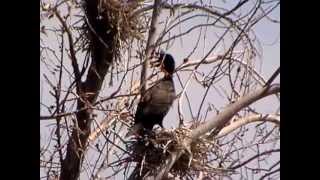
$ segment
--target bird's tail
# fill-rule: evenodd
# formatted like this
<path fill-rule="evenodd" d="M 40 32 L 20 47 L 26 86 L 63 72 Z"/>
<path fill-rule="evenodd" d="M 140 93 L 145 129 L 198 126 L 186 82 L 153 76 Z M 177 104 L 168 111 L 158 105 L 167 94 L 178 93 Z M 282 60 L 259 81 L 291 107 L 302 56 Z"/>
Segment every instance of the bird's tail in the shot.
<path fill-rule="evenodd" d="M 125 137 L 126 138 L 130 137 L 131 136 L 137 136 L 141 135 L 141 131 L 143 128 L 142 124 L 140 123 L 135 124 L 133 127 L 131 127 Z"/>

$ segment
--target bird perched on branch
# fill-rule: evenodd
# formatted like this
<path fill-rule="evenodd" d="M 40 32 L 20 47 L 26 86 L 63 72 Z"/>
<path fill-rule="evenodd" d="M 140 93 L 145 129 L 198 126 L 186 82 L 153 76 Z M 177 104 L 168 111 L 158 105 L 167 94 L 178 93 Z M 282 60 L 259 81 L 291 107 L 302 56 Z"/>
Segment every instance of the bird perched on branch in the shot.
<path fill-rule="evenodd" d="M 146 132 L 150 132 L 156 123 L 163 128 L 163 124 L 162 123 L 164 118 L 168 112 L 173 102 L 176 97 L 175 89 L 173 79 L 173 75 L 175 67 L 175 62 L 173 57 L 169 54 L 163 53 L 165 52 L 160 52 L 160 56 L 156 62 L 155 66 L 160 67 L 160 70 L 165 73 L 164 77 L 151 87 L 143 94 L 141 94 L 141 98 L 136 111 L 135 118 L 135 123 L 131 130 L 127 135 L 127 137 L 135 134 L 136 135 L 143 136 Z"/>

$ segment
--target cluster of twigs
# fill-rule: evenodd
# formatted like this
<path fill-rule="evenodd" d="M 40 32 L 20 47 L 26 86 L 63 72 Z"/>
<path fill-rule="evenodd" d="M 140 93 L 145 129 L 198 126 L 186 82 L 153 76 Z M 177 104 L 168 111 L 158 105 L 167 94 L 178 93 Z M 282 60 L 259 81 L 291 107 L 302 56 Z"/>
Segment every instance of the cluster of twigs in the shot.
<path fill-rule="evenodd" d="M 90 43 L 93 38 L 92 36 L 98 37 L 99 41 L 107 47 L 108 47 L 108 41 L 105 37 L 112 35 L 114 40 L 112 49 L 115 55 L 115 62 L 120 62 L 122 57 L 122 52 L 128 48 L 131 47 L 134 40 L 143 40 L 146 31 L 148 26 L 148 20 L 144 17 L 133 15 L 131 13 L 140 7 L 139 1 L 130 1 L 130 2 L 114 0 L 99 0 L 98 3 L 98 13 L 96 18 L 101 22 L 102 28 L 100 33 L 95 24 L 90 23 L 89 17 L 85 14 L 81 16 L 81 20 L 78 22 L 84 22 L 81 27 L 79 27 L 80 33 L 79 38 L 82 50 L 91 50 Z M 88 6 L 86 10 L 88 11 Z"/>
<path fill-rule="evenodd" d="M 125 48 L 128 43 L 131 43 L 132 38 L 135 38 L 140 40 L 144 37 L 144 33 L 146 30 L 147 24 L 143 24 L 146 22 L 140 19 L 139 16 L 131 16 L 131 12 L 139 8 L 139 4 L 138 1 L 134 1 L 130 2 L 132 3 L 113 0 L 109 1 L 101 1 L 100 10 L 100 14 L 102 17 L 100 18 L 108 19 L 111 27 L 117 29 L 118 35 L 117 33 L 117 38 L 119 42 L 119 47 L 121 48 Z"/>
<path fill-rule="evenodd" d="M 177 160 L 170 171 L 170 175 L 177 177 L 183 177 L 187 174 L 191 176 L 197 175 L 199 171 L 204 171 L 214 173 L 232 172 L 231 170 L 218 167 L 209 166 L 208 164 L 210 155 L 211 152 L 207 149 L 219 150 L 219 147 L 211 141 L 209 141 L 204 138 L 200 138 L 198 141 L 191 143 L 190 148 L 188 148 L 183 144 L 183 140 L 189 137 L 190 129 L 184 127 L 171 130 L 161 130 L 144 137 L 140 137 L 128 143 L 128 150 L 133 153 L 130 160 L 131 162 L 135 162 L 141 166 L 139 172 L 141 177 L 153 171 L 157 171 L 157 169 L 170 155 L 174 151 L 181 150 L 185 150 L 181 157 Z M 153 172 L 154 175 L 158 172 Z"/>

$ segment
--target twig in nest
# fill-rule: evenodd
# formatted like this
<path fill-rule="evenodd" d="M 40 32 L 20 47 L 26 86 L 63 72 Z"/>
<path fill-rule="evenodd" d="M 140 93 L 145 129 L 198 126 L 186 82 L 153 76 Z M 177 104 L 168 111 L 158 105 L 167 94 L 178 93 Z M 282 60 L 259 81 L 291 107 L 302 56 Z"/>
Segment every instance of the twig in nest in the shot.
<path fill-rule="evenodd" d="M 145 163 L 145 160 L 146 154 L 144 154 L 143 159 L 142 158 L 140 169 L 139 174 L 141 177 L 142 173 L 143 167 Z"/>

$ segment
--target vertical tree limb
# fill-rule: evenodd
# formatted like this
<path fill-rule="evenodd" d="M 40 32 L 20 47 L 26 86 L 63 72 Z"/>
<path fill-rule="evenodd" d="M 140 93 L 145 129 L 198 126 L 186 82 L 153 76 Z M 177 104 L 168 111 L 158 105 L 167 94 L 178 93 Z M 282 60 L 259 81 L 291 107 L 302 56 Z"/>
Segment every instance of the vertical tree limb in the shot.
<path fill-rule="evenodd" d="M 153 7 L 153 10 L 151 22 L 149 30 L 149 33 L 146 47 L 144 61 L 142 66 L 140 82 L 141 86 L 141 94 L 143 94 L 144 93 L 146 89 L 147 71 L 149 59 L 151 56 L 155 48 L 157 27 L 156 27 L 158 23 L 158 18 L 160 14 L 161 8 L 160 9 L 161 0 L 155 0 Z"/>
<path fill-rule="evenodd" d="M 75 180 L 79 177 L 84 155 L 86 150 L 88 139 L 90 133 L 91 121 L 90 116 L 92 111 L 90 107 L 96 100 L 102 86 L 106 74 L 114 58 L 114 48 L 117 48 L 115 44 L 117 29 L 111 26 L 109 19 L 105 17 L 101 18 L 97 18 L 99 15 L 98 7 L 99 0 L 85 0 L 85 12 L 88 26 L 92 27 L 93 29 L 88 28 L 89 34 L 89 39 L 90 43 L 89 48 L 91 52 L 91 62 L 86 79 L 82 84 L 81 94 L 78 94 L 81 98 L 77 100 L 77 109 L 86 109 L 83 111 L 76 112 L 76 125 L 72 132 L 71 136 L 68 143 L 66 155 L 61 167 L 60 180 Z"/>

